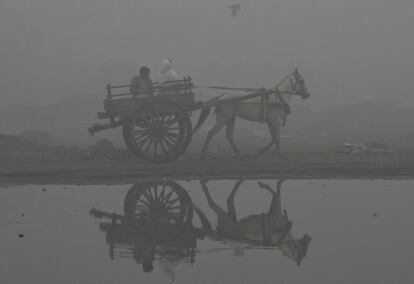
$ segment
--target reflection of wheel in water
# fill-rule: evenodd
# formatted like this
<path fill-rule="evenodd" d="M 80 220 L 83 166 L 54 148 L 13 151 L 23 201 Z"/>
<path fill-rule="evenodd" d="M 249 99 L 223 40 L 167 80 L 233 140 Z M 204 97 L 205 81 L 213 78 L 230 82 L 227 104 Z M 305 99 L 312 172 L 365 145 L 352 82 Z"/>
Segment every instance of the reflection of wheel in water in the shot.
<path fill-rule="evenodd" d="M 152 182 L 135 184 L 129 191 L 125 199 L 124 206 L 125 215 L 128 221 L 134 224 L 153 225 L 157 226 L 162 225 L 168 225 L 187 224 L 191 223 L 193 215 L 193 207 L 191 199 L 185 189 L 175 182 L 167 181 L 169 182 Z"/>

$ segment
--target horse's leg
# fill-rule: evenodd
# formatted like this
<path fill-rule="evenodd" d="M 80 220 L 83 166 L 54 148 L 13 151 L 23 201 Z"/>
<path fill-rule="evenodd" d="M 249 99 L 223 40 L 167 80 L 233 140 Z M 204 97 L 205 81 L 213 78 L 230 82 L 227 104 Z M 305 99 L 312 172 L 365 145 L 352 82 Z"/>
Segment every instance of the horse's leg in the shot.
<path fill-rule="evenodd" d="M 277 239 L 279 244 L 283 242 L 288 236 L 289 232 L 291 232 L 292 226 L 292 222 L 288 218 L 287 212 L 284 208 L 282 211 L 281 198 L 281 190 L 284 179 L 277 181 L 277 192 L 273 197 L 271 205 L 269 210 L 268 215 L 269 220 L 272 225 L 272 231 L 276 233 Z"/>
<path fill-rule="evenodd" d="M 279 180 L 277 183 L 277 190 L 275 194 L 272 190 L 273 196 L 272 201 L 269 210 L 268 215 L 270 216 L 274 216 L 278 215 L 280 216 L 282 215 L 281 196 L 281 188 L 284 181 L 285 180 Z M 285 209 L 283 212 L 286 213 Z"/>
<path fill-rule="evenodd" d="M 281 158 L 285 158 L 284 157 L 281 153 L 280 144 L 280 124 L 276 124 L 278 125 L 274 125 L 275 137 L 276 152 Z"/>
<path fill-rule="evenodd" d="M 271 142 L 259 149 L 258 154 L 261 154 L 269 150 L 270 148 L 275 142 L 273 138 L 273 135 L 271 135 Z M 267 120 L 266 123 L 268 127 L 270 133 L 272 132 L 271 125 Z"/>
<path fill-rule="evenodd" d="M 241 157 L 240 151 L 239 150 L 234 142 L 233 135 L 234 134 L 235 120 L 236 117 L 235 116 L 229 120 L 226 125 L 226 137 L 233 150 L 237 157 Z"/>
<path fill-rule="evenodd" d="M 269 185 L 259 182 L 260 187 L 267 190 L 272 194 L 272 198 L 268 213 L 266 215 L 272 227 L 278 231 L 282 231 L 286 228 L 289 221 L 288 219 L 286 210 L 282 210 L 281 199 L 281 188 L 284 180 L 279 180 L 277 184 L 277 189 L 276 194 Z"/>
<path fill-rule="evenodd" d="M 281 153 L 280 146 L 280 122 L 278 119 L 274 119 L 274 120 L 269 121 L 270 126 L 270 130 L 273 140 L 275 144 L 275 149 L 277 156 L 278 154 L 280 158 L 285 159 L 286 157 Z"/>
<path fill-rule="evenodd" d="M 206 197 L 209 206 L 215 213 L 217 217 L 217 232 L 218 234 L 222 234 L 224 229 L 225 230 L 231 230 L 233 227 L 236 221 L 229 217 L 229 215 L 216 203 L 214 201 L 211 197 L 211 196 L 205 183 L 202 183 L 202 189 Z"/>
<path fill-rule="evenodd" d="M 210 142 L 213 137 L 226 125 L 228 119 L 225 115 L 224 117 L 216 108 L 216 123 L 208 133 L 202 149 L 201 156 L 200 158 L 203 160 L 205 159 L 205 156 Z"/>
<path fill-rule="evenodd" d="M 227 200 L 227 204 L 228 212 L 229 217 L 235 221 L 233 222 L 237 222 L 237 217 L 235 207 L 234 198 L 237 191 L 239 190 L 240 186 L 244 180 L 240 180 L 236 182 Z"/>
<path fill-rule="evenodd" d="M 221 216 L 225 216 L 226 214 L 226 212 L 216 203 L 214 201 L 211 197 L 211 196 L 207 187 L 205 183 L 202 183 L 202 189 L 205 195 L 209 206 L 216 214 L 219 219 L 224 218 Z"/>

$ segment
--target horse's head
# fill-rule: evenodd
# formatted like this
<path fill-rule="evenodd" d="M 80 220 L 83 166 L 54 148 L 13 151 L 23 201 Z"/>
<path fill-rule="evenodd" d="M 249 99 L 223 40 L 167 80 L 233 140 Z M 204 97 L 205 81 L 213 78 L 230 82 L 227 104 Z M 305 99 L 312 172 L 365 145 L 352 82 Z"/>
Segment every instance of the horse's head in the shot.
<path fill-rule="evenodd" d="M 290 78 L 290 80 L 292 87 L 292 92 L 300 96 L 301 96 L 302 99 L 306 99 L 310 97 L 310 93 L 308 91 L 304 80 L 302 76 L 299 72 L 298 69 L 295 69 Z"/>
<path fill-rule="evenodd" d="M 302 238 L 298 239 L 293 238 L 291 234 L 287 236 L 287 237 L 279 246 L 280 249 L 285 256 L 296 262 L 297 265 L 299 266 L 304 258 L 305 258 L 310 245 L 312 239 L 308 234 L 304 234 Z"/>
<path fill-rule="evenodd" d="M 274 93 L 281 96 L 281 97 L 285 103 L 289 103 L 290 100 L 293 95 L 299 95 L 302 99 L 306 99 L 310 97 L 310 95 L 308 91 L 304 80 L 302 76 L 296 68 L 295 71 L 289 75 L 284 78 L 274 89 Z"/>
<path fill-rule="evenodd" d="M 300 265 L 304 257 L 306 257 L 307 252 L 310 245 L 310 243 L 312 239 L 308 234 L 304 234 L 304 235 L 301 239 L 297 240 L 296 239 L 295 248 L 296 248 L 295 259 L 298 266 Z"/>

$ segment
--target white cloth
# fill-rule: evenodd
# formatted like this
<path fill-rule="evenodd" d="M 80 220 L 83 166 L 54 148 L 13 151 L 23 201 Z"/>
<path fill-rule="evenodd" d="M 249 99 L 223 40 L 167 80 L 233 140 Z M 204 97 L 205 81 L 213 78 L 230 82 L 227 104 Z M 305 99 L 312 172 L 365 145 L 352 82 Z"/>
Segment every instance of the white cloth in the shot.
<path fill-rule="evenodd" d="M 178 80 L 179 78 L 178 74 L 172 69 L 172 64 L 171 60 L 167 59 L 163 61 L 163 65 L 161 70 L 159 74 L 159 78 L 158 82 L 161 84 L 166 83 L 164 82 Z"/>

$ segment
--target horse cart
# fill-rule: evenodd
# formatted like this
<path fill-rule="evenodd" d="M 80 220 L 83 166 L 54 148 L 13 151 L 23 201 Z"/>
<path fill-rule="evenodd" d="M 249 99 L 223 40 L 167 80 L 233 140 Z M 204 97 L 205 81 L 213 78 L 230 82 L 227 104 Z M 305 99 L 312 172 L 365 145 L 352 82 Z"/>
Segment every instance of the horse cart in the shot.
<path fill-rule="evenodd" d="M 140 158 L 150 162 L 170 162 L 175 160 L 181 156 L 185 152 L 189 145 L 192 137 L 192 124 L 190 118 L 192 111 L 203 108 L 207 105 L 202 102 L 196 102 L 194 97 L 193 88 L 194 87 L 191 77 L 187 77 L 181 80 L 173 81 L 162 84 L 153 83 L 154 96 L 149 96 L 145 94 L 133 96 L 129 93 L 129 85 L 112 86 L 108 84 L 106 88 L 107 94 L 104 100 L 104 112 L 98 112 L 98 119 L 109 119 L 109 122 L 104 124 L 94 124 L 88 129 L 91 134 L 104 130 L 113 128 L 122 127 L 122 132 L 124 141 L 129 150 Z M 263 96 L 271 94 L 274 90 L 256 89 L 256 91 L 242 99 L 247 99 L 253 97 Z M 227 102 L 234 101 L 229 99 Z"/>
<path fill-rule="evenodd" d="M 222 126 L 227 124 L 228 131 L 231 135 L 231 145 L 235 153 L 240 156 L 240 154 L 232 140 L 234 120 L 237 115 L 242 118 L 253 116 L 250 120 L 262 123 L 266 121 L 272 130 L 270 132 L 272 139 L 271 143 L 263 148 L 268 149 L 275 143 L 277 152 L 281 156 L 279 145 L 279 130 L 280 124 L 284 125 L 285 117 L 290 111 L 288 103 L 292 95 L 298 95 L 303 99 L 310 97 L 302 77 L 296 69 L 295 72 L 286 77 L 275 87 L 271 89 L 245 89 L 211 86 L 202 88 L 217 89 L 231 91 L 219 96 L 214 97 L 204 102 L 196 102 L 193 91 L 194 86 L 190 77 L 179 80 L 167 82 L 163 84 L 153 83 L 154 95 L 143 94 L 131 95 L 129 91 L 130 85 L 113 86 L 107 85 L 107 95 L 104 101 L 104 112 L 98 112 L 98 119 L 109 119 L 109 123 L 101 124 L 95 124 L 88 129 L 91 134 L 110 128 L 122 127 L 123 138 L 129 150 L 140 158 L 152 162 L 169 162 L 177 159 L 186 151 L 192 138 L 193 132 L 190 117 L 193 110 L 202 109 L 196 129 L 205 121 L 211 107 L 218 107 L 227 108 L 226 111 L 234 111 L 235 104 L 248 102 L 251 107 L 246 113 L 225 113 L 225 118 L 219 118 L 216 111 L 216 130 L 209 134 L 203 147 L 202 158 L 205 153 L 209 141 Z M 231 93 L 237 92 L 233 97 Z M 128 88 L 128 92 L 122 91 Z"/>

